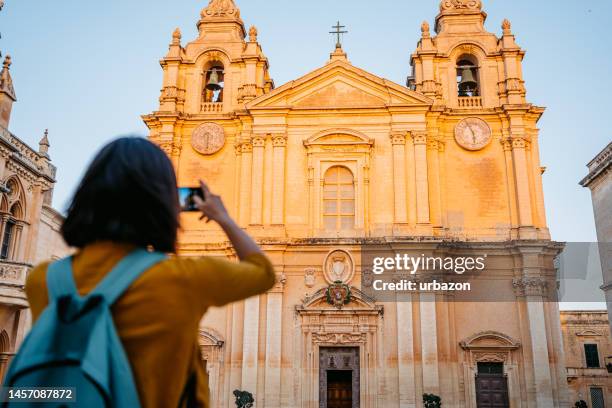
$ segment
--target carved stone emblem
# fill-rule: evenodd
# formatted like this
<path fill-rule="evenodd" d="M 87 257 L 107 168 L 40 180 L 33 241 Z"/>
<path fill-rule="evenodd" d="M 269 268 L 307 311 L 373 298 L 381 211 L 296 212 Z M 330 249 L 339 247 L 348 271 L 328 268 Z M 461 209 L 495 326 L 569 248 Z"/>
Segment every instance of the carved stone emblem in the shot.
<path fill-rule="evenodd" d="M 191 140 L 191 143 L 194 149 L 198 152 L 205 155 L 211 155 L 216 153 L 221 150 L 225 143 L 225 136 L 224 129 L 218 124 L 208 122 L 210 123 L 204 123 L 197 127 L 193 132 Z"/>
<path fill-rule="evenodd" d="M 338 281 L 328 286 L 326 293 L 326 299 L 329 304 L 339 309 L 350 302 L 351 298 L 351 294 L 349 286 L 345 284 L 340 281 Z"/>
<path fill-rule="evenodd" d="M 313 268 L 308 268 L 304 270 L 305 275 L 304 277 L 305 285 L 310 288 L 311 288 L 315 285 L 316 279 L 316 274 L 315 276 L 316 270 Z"/>
<path fill-rule="evenodd" d="M 374 279 L 374 276 L 372 270 L 368 268 L 364 268 L 362 272 L 361 282 L 363 287 L 371 287 L 373 283 Z"/>
<path fill-rule="evenodd" d="M 331 284 L 339 281 L 343 283 L 349 283 L 353 277 L 354 273 L 354 263 L 349 253 L 344 250 L 336 250 L 329 253 L 326 258 L 324 264 L 324 275 L 327 282 Z"/>

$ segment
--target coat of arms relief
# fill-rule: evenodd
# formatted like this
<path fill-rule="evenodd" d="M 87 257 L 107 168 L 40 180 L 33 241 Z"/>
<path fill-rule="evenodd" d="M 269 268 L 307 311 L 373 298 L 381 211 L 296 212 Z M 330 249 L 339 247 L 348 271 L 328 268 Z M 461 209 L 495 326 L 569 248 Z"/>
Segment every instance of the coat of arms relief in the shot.
<path fill-rule="evenodd" d="M 349 284 L 354 276 L 354 262 L 349 252 L 344 250 L 334 250 L 327 255 L 324 264 L 324 276 L 326 281 L 330 284 L 338 282 Z"/>

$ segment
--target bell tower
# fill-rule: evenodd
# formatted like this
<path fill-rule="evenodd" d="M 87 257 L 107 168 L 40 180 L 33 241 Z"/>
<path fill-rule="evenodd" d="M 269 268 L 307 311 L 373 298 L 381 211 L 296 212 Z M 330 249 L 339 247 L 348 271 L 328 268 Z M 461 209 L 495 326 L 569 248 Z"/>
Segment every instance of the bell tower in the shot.
<path fill-rule="evenodd" d="M 493 108 L 508 104 L 525 104 L 525 89 L 522 77 L 521 63 L 525 53 L 516 43 L 508 19 L 502 22 L 502 36 L 498 38 L 495 34 L 486 31 L 485 26 L 487 15 L 482 9 L 482 2 L 478 0 L 443 0 L 440 5 L 440 10 L 435 20 L 435 35 L 431 36 L 429 22 L 424 22 L 421 27 L 422 36 L 412 57 L 413 81 L 416 90 L 435 99 L 438 104 L 454 108 Z"/>
<path fill-rule="evenodd" d="M 150 137 L 168 153 L 177 167 L 180 155 L 184 145 L 183 140 L 189 137 L 194 128 L 206 122 L 214 122 L 223 126 L 230 124 L 237 111 L 243 111 L 247 102 L 271 90 L 274 86 L 268 71 L 268 62 L 257 39 L 258 31 L 254 25 L 247 32 L 239 10 L 233 0 L 210 0 L 209 4 L 201 11 L 197 26 L 197 38 L 182 46 L 183 35 L 178 28 L 174 31 L 167 55 L 160 62 L 163 72 L 163 82 L 161 91 L 159 109 L 152 114 L 143 116 L 145 122 L 151 131 Z"/>
<path fill-rule="evenodd" d="M 503 20 L 501 36 L 487 31 L 485 25 L 487 15 L 480 0 L 442 0 L 432 34 L 430 25 L 426 20 L 421 27 L 421 37 L 411 58 L 412 74 L 408 79 L 408 86 L 434 100 L 428 126 L 428 143 L 432 146 L 446 146 L 448 155 L 458 146 L 456 159 L 475 166 L 488 160 L 504 172 L 510 224 L 511 238 L 530 239 L 550 239 L 545 216 L 542 181 L 543 168 L 539 165 L 538 132 L 537 123 L 545 109 L 528 102 L 521 67 L 525 52 L 516 44 L 509 20 Z M 458 167 L 455 171 L 464 172 L 466 167 Z M 485 184 L 491 181 L 483 178 L 481 182 Z M 445 223 L 442 216 L 440 224 Z"/>

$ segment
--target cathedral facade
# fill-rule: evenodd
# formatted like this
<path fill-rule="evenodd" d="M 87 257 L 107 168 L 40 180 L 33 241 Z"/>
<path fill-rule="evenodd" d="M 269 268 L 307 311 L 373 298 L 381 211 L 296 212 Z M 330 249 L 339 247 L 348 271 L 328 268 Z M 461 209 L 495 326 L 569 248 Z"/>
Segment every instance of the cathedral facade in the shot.
<path fill-rule="evenodd" d="M 406 69 L 410 76 L 403 86 L 352 65 L 340 42 L 322 67 L 276 88 L 254 25 L 247 31 L 234 0 L 211 0 L 198 19 L 198 37 L 184 46 L 180 30 L 174 31 L 168 54 L 160 61 L 164 74 L 159 109 L 143 117 L 151 137 L 172 159 L 181 186 L 196 186 L 201 178 L 223 197 L 230 212 L 247 231 L 257 239 L 277 268 L 277 285 L 266 294 L 208 312 L 201 324 L 200 343 L 214 407 L 234 407 L 233 390 L 250 391 L 257 407 L 420 407 L 423 394 L 439 395 L 445 407 L 566 407 L 568 402 L 558 305 L 545 299 L 555 272 L 553 260 L 563 246 L 551 241 L 545 216 L 537 123 L 545 109 L 527 102 L 521 66 L 524 52 L 515 41 L 510 22 L 503 21 L 501 37 L 486 30 L 481 0 L 442 0 L 433 28 L 425 21 L 421 27 L 421 37 Z M 394 299 L 375 299 L 363 291 L 373 275 L 363 257 L 364 248 L 382 244 L 395 250 L 428 255 L 448 255 L 447 242 L 462 243 L 452 249 L 454 256 L 487 254 L 487 268 L 472 284 L 479 292 L 494 293 L 498 300 L 482 302 L 441 291 L 416 291 Z M 199 222 L 197 214 L 185 213 L 179 243 L 179 254 L 236 257 L 219 228 Z"/>

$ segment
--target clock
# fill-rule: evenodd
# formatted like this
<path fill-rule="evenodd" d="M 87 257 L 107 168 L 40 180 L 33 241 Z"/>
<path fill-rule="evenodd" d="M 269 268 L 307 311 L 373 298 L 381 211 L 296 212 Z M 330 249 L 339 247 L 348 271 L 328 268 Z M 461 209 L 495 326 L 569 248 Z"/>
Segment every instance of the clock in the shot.
<path fill-rule="evenodd" d="M 198 152 L 204 155 L 211 155 L 216 153 L 222 149 L 225 143 L 225 136 L 223 127 L 215 123 L 210 122 L 208 123 L 204 123 L 199 126 L 193 131 L 191 141 L 192 147 Z"/>
<path fill-rule="evenodd" d="M 455 138 L 458 144 L 465 149 L 474 151 L 482 149 L 490 143 L 492 136 L 491 130 L 488 124 L 482 119 L 474 117 L 464 119 L 458 123 L 455 129 Z"/>

